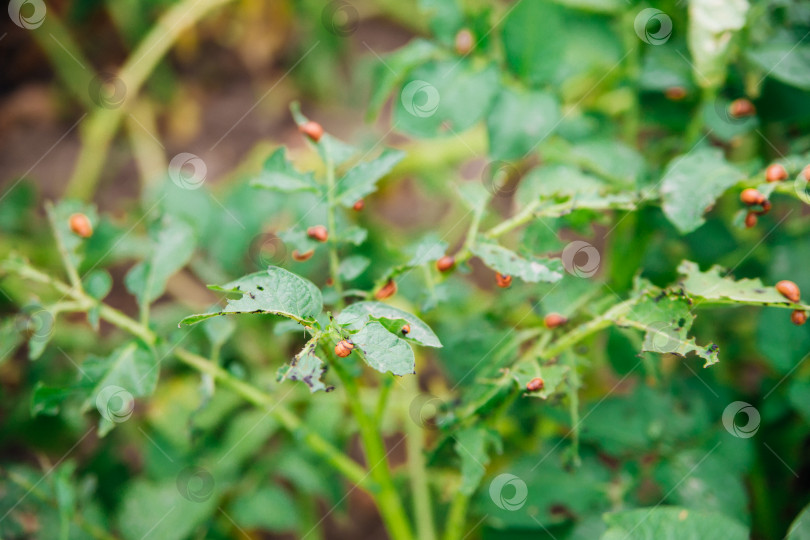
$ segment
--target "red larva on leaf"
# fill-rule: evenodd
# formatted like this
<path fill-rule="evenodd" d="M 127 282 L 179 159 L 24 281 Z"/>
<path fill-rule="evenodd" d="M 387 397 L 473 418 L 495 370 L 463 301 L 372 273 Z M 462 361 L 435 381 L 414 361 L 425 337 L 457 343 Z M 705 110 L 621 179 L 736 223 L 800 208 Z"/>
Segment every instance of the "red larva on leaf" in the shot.
<path fill-rule="evenodd" d="M 810 182 L 810 165 L 807 165 L 803 170 L 802 174 L 803 174 L 804 179 L 808 182 Z"/>
<path fill-rule="evenodd" d="M 310 250 L 303 253 L 301 253 L 297 250 L 292 251 L 292 257 L 295 261 L 302 262 L 307 260 L 311 258 L 314 253 L 314 250 Z"/>
<path fill-rule="evenodd" d="M 335 354 L 339 357 L 344 358 L 350 355 L 354 348 L 354 344 L 347 340 L 341 340 L 335 347 Z"/>
<path fill-rule="evenodd" d="M 389 297 L 395 294 L 397 290 L 396 282 L 393 279 L 389 279 L 387 283 L 376 292 L 374 296 L 377 300 L 381 300 Z"/>
<path fill-rule="evenodd" d="M 780 164 L 771 164 L 766 170 L 765 176 L 767 182 L 775 182 L 782 181 L 788 178 L 788 174 L 785 168 Z"/>
<path fill-rule="evenodd" d="M 508 275 L 504 275 L 500 273 L 496 272 L 495 277 L 497 286 L 503 288 L 507 288 L 511 285 L 512 277 Z"/>
<path fill-rule="evenodd" d="M 748 117 L 756 114 L 756 109 L 752 102 L 746 98 L 738 98 L 729 104 L 729 113 L 732 117 L 737 118 Z"/>
<path fill-rule="evenodd" d="M 363 199 L 359 199 L 352 206 L 353 210 L 358 212 L 363 210 L 365 204 Z"/>
<path fill-rule="evenodd" d="M 539 391 L 543 389 L 545 385 L 544 380 L 540 377 L 535 377 L 529 381 L 526 385 L 526 389 L 530 392 L 534 392 Z"/>
<path fill-rule="evenodd" d="M 756 226 L 758 220 L 756 212 L 750 211 L 745 216 L 744 223 L 746 228 L 752 228 Z"/>
<path fill-rule="evenodd" d="M 322 225 L 317 225 L 308 228 L 307 233 L 308 237 L 322 243 L 327 241 L 328 237 L 328 232 L 326 227 Z"/>
<path fill-rule="evenodd" d="M 308 137 L 313 141 L 317 143 L 321 138 L 324 132 L 323 127 L 319 123 L 312 121 L 307 121 L 299 126 L 299 131 Z"/>
<path fill-rule="evenodd" d="M 798 286 L 793 282 L 788 280 L 782 280 L 777 283 L 775 287 L 778 292 L 783 296 L 789 300 L 794 303 L 798 303 L 800 299 L 800 290 Z"/>
<path fill-rule="evenodd" d="M 401 331 L 403 335 L 406 335 L 410 333 L 411 329 L 411 328 L 409 324 L 405 324 L 402 328 Z"/>
<path fill-rule="evenodd" d="M 457 33 L 455 37 L 455 49 L 458 54 L 463 56 L 470 53 L 474 46 L 474 37 L 469 29 L 464 28 Z"/>
<path fill-rule="evenodd" d="M 687 95 L 687 91 L 684 87 L 678 86 L 673 86 L 675 87 L 670 87 L 665 90 L 665 97 L 672 101 L 679 101 L 684 99 Z"/>
<path fill-rule="evenodd" d="M 69 218 L 69 226 L 72 232 L 83 238 L 89 238 L 93 233 L 93 227 L 88 217 L 82 213 L 74 213 Z"/>
<path fill-rule="evenodd" d="M 742 203 L 749 206 L 754 205 L 758 205 L 762 204 L 766 199 L 764 195 L 756 189 L 752 188 L 747 188 L 742 191 L 740 195 L 740 199 Z"/>
<path fill-rule="evenodd" d="M 454 267 L 455 263 L 455 258 L 450 255 L 444 255 L 436 261 L 436 267 L 438 271 L 442 272 L 446 272 L 450 270 Z"/>
<path fill-rule="evenodd" d="M 772 206 L 771 202 L 767 200 L 766 200 L 761 203 L 761 210 L 756 211 L 754 212 L 758 215 L 765 215 L 771 210 Z"/>
<path fill-rule="evenodd" d="M 805 324 L 807 320 L 807 313 L 803 310 L 794 310 L 791 314 L 791 322 L 797 326 L 801 326 Z"/>
<path fill-rule="evenodd" d="M 557 313 L 550 313 L 545 316 L 544 321 L 546 327 L 550 329 L 554 329 L 567 323 L 569 319 Z"/>

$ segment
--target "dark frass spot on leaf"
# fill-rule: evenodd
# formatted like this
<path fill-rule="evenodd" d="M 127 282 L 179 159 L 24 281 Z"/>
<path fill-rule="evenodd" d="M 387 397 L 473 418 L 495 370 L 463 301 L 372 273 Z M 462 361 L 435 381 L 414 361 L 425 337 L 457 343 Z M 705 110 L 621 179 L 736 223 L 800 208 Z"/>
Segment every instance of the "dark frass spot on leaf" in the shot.
<path fill-rule="evenodd" d="M 680 318 L 678 321 L 678 327 L 682 328 L 685 324 L 686 322 L 685 318 Z"/>

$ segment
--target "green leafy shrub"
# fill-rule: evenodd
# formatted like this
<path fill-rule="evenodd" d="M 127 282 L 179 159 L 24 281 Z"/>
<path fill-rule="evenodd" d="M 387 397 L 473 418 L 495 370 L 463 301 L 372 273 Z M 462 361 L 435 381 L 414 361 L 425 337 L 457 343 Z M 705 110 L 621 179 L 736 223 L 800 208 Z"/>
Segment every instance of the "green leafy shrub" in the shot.
<path fill-rule="evenodd" d="M 709 539 L 807 537 L 805 473 L 810 414 L 806 304 L 778 282 L 791 279 L 800 291 L 809 289 L 806 210 L 810 170 L 808 45 L 809 13 L 800 4 L 696 1 L 653 8 L 611 0 L 489 2 L 421 0 L 418 12 L 430 34 L 372 61 L 367 118 L 384 114 L 385 136 L 349 144 L 291 107 L 309 151 L 262 147 L 229 182 L 208 186 L 205 158 L 183 151 L 167 164 L 166 174 L 143 183 L 139 201 L 123 219 L 90 203 L 112 137 L 148 75 L 131 59 L 115 78 L 127 92 L 120 102 L 98 92 L 75 98 L 89 109 L 82 150 L 65 199 L 46 208 L 47 227 L 27 183 L 11 186 L 0 201 L 6 254 L 0 266 L 6 316 L 0 325 L 4 417 L 0 534 L 4 538 L 228 538 L 290 532 L 301 538 L 325 537 L 324 519 L 341 532 L 367 494 L 391 538 Z M 186 27 L 225 0 L 174 4 L 136 49 L 153 67 L 180 32 L 164 26 L 193 8 Z M 357 8 L 340 2 L 314 8 L 305 2 L 300 18 L 318 18 L 335 50 L 357 30 Z M 16 454 L 20 446 L 41 457 L 41 470 Z M 55 15 L 47 16 L 42 30 L 66 32 Z M 58 66 L 63 59 L 41 34 L 36 37 Z M 70 92 L 83 87 L 71 72 L 61 74 Z M 72 225 L 75 215 L 87 216 L 92 234 Z M 316 70 L 308 66 L 302 77 L 314 90 Z M 389 132 L 410 136 L 389 147 Z"/>

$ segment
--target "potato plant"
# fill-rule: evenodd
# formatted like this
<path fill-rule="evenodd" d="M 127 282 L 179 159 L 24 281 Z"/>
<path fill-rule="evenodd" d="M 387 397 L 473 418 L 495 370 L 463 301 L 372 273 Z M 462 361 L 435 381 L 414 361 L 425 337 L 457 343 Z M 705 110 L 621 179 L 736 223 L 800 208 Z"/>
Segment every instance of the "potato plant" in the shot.
<path fill-rule="evenodd" d="M 339 136 L 341 125 L 317 114 L 317 90 L 284 100 L 294 143 L 261 142 L 232 173 L 211 179 L 205 153 L 177 152 L 156 174 L 146 155 L 164 155 L 129 123 L 130 143 L 143 177 L 136 198 L 113 210 L 96 199 L 116 132 L 131 116 L 149 113 L 150 79 L 173 71 L 161 59 L 193 24 L 214 10 L 226 20 L 237 7 L 223 0 L 169 2 L 156 22 L 128 34 L 132 54 L 116 74 L 75 73 L 47 35 L 63 37 L 74 60 L 83 56 L 52 6 L 40 20 L 10 2 L 12 21 L 33 33 L 83 114 L 80 150 L 63 197 L 50 201 L 38 196 L 36 178 L 13 178 L 0 199 L 1 244 L 0 407 L 0 537 L 9 539 L 380 538 L 394 539 L 545 538 L 558 540 L 806 538 L 809 534 L 806 448 L 810 437 L 810 345 L 802 290 L 810 290 L 807 210 L 810 181 L 810 11 L 800 3 L 696 0 L 652 6 L 616 0 L 421 0 L 403 9 L 380 3 L 306 2 L 292 8 L 307 30 L 301 39 L 302 85 L 320 89 L 316 73 L 358 40 L 374 53 L 349 67 L 369 123 L 351 137 Z M 379 55 L 357 36 L 361 11 L 374 7 L 397 18 L 416 34 L 400 48 Z M 323 38 L 333 55 L 308 59 Z M 119 24 L 126 19 L 126 2 L 109 9 Z"/>

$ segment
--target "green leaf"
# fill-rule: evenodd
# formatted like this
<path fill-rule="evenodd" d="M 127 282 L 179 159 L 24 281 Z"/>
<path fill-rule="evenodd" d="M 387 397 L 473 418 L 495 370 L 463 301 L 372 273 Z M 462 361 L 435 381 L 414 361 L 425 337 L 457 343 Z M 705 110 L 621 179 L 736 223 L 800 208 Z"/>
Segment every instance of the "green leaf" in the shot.
<path fill-rule="evenodd" d="M 623 189 L 633 189 L 639 184 L 645 171 L 645 161 L 643 157 L 637 150 L 618 141 L 607 139 L 590 139 L 573 144 L 558 140 L 550 141 L 548 146 L 545 150 L 550 160 L 558 161 L 565 164 L 574 164 L 586 171 L 603 179 L 615 187 Z"/>
<path fill-rule="evenodd" d="M 741 172 L 726 161 L 720 149 L 710 148 L 702 148 L 676 158 L 670 162 L 665 171 L 660 190 L 663 202 L 663 211 L 669 219 L 682 234 L 695 230 L 705 222 L 703 215 L 726 190 L 745 177 Z"/>
<path fill-rule="evenodd" d="M 486 467 L 490 462 L 489 451 L 491 446 L 496 446 L 500 452 L 500 440 L 496 434 L 484 427 L 476 426 L 462 429 L 454 436 L 455 442 L 454 448 L 461 461 L 461 484 L 458 488 L 459 492 L 468 495 L 472 495 L 480 484 L 486 471 Z"/>
<path fill-rule="evenodd" d="M 228 513 L 239 527 L 245 529 L 261 529 L 266 531 L 278 533 L 295 530 L 301 522 L 301 516 L 292 498 L 288 493 L 278 486 L 270 484 L 251 491 L 244 492 L 236 496 L 230 504 Z"/>
<path fill-rule="evenodd" d="M 424 63 L 436 54 L 437 48 L 432 42 L 419 38 L 412 40 L 405 46 L 386 56 L 375 66 L 372 78 L 372 94 L 369 100 L 367 116 L 369 120 L 376 118 L 389 96 L 413 68 Z"/>
<path fill-rule="evenodd" d="M 541 377 L 545 383 L 541 390 L 534 392 L 528 392 L 527 395 L 543 399 L 547 399 L 559 391 L 563 390 L 559 387 L 565 379 L 570 368 L 566 365 L 558 364 L 554 364 L 540 365 L 536 359 L 529 359 L 517 363 L 509 369 L 509 373 L 514 379 L 521 390 L 525 392 L 527 384 L 536 377 Z"/>
<path fill-rule="evenodd" d="M 595 13 L 600 13 L 611 14 L 620 13 L 626 5 L 622 0 L 553 0 L 557 3 L 565 6 Z"/>
<path fill-rule="evenodd" d="M 349 208 L 353 206 L 356 201 L 376 191 L 376 185 L 379 180 L 391 171 L 396 164 L 404 158 L 405 153 L 395 149 L 386 149 L 379 157 L 371 161 L 361 163 L 350 169 L 338 180 L 336 197 L 339 203 Z"/>
<path fill-rule="evenodd" d="M 694 78 L 701 87 L 717 88 L 725 81 L 729 50 L 734 33 L 744 27 L 749 6 L 748 0 L 729 0 L 722 2 L 711 0 L 695 0 L 688 3 L 689 21 L 687 40 L 693 63 Z"/>
<path fill-rule="evenodd" d="M 642 508 L 606 514 L 604 518 L 608 528 L 601 540 L 747 540 L 749 536 L 747 528 L 738 522 L 719 513 L 702 512 L 679 507 L 659 506 L 650 509 Z"/>
<path fill-rule="evenodd" d="M 810 309 L 810 305 L 794 304 L 781 295 L 774 287 L 764 285 L 759 278 L 736 280 L 729 276 L 726 270 L 719 266 L 714 266 L 705 272 L 701 272 L 698 265 L 693 262 L 684 260 L 679 266 L 678 271 L 682 277 L 679 282 L 684 291 L 692 298 L 701 298 L 716 303 L 739 303 L 759 305 L 784 307 L 794 309 Z"/>
<path fill-rule="evenodd" d="M 344 309 L 336 318 L 337 323 L 352 331 L 358 331 L 368 324 L 371 319 L 385 319 L 394 320 L 401 319 L 406 321 L 410 326 L 410 331 L 404 338 L 422 345 L 432 347 L 442 347 L 440 340 L 426 323 L 414 315 L 395 307 L 379 302 L 365 301 L 353 304 Z"/>
<path fill-rule="evenodd" d="M 382 373 L 390 372 L 398 376 L 415 374 L 415 360 L 413 350 L 406 342 L 390 332 L 379 322 L 370 322 L 352 336 L 352 341 L 361 351 L 366 362 L 369 366 Z"/>
<path fill-rule="evenodd" d="M 610 187 L 607 183 L 596 177 L 583 172 L 576 167 L 560 164 L 550 164 L 532 169 L 524 178 L 518 188 L 515 198 L 525 204 L 554 197 L 574 197 L 578 200 L 601 198 Z"/>
<path fill-rule="evenodd" d="M 134 343 L 130 343 L 116 350 L 108 357 L 89 357 L 81 366 L 82 379 L 79 383 L 79 387 L 87 389 L 88 393 L 83 405 L 83 411 L 95 407 L 101 415 L 99 423 L 99 436 L 103 436 L 113 428 L 115 424 L 127 420 L 132 413 L 132 399 L 151 395 L 156 387 L 159 375 L 158 362 L 153 352 Z"/>
<path fill-rule="evenodd" d="M 471 249 L 472 253 L 480 258 L 485 265 L 504 275 L 516 276 L 528 282 L 540 282 L 553 283 L 563 278 L 563 266 L 559 259 L 534 258 L 526 259 L 511 251 L 497 244 L 482 242 L 476 242 Z"/>
<path fill-rule="evenodd" d="M 807 505 L 801 512 L 792 523 L 787 534 L 786 540 L 810 540 L 810 505 Z"/>
<path fill-rule="evenodd" d="M 164 292 L 169 278 L 187 264 L 194 252 L 195 242 L 193 229 L 185 222 L 165 216 L 163 220 L 152 227 L 150 231 L 151 245 L 148 258 L 135 266 L 128 272 L 125 278 L 125 283 L 128 290 L 136 296 L 140 305 L 149 304 L 158 299 Z"/>
<path fill-rule="evenodd" d="M 701 346 L 696 344 L 694 338 L 688 338 L 688 332 L 695 317 L 691 312 L 689 302 L 680 295 L 670 295 L 662 292 L 657 295 L 646 294 L 630 308 L 629 312 L 618 316 L 614 321 L 620 326 L 630 326 L 645 331 L 642 351 L 664 354 L 674 354 L 684 357 L 690 353 L 694 353 L 705 360 L 704 368 L 718 362 L 718 348 L 716 344 Z"/>
<path fill-rule="evenodd" d="M 561 119 L 561 111 L 556 99 L 549 93 L 537 91 L 527 91 L 504 87 L 495 99 L 487 118 L 487 126 L 491 156 L 496 159 L 507 160 L 522 159 L 530 150 L 536 150 L 540 142 L 544 140 L 555 130 Z"/>
<path fill-rule="evenodd" d="M 551 82 L 562 64 L 565 49 L 564 22 L 564 9 L 542 0 L 531 2 L 520 2 L 510 9 L 502 26 L 502 35 L 507 65 L 517 75 L 536 85 Z"/>
<path fill-rule="evenodd" d="M 408 251 L 413 254 L 411 258 L 405 266 L 408 267 L 413 267 L 435 261 L 445 255 L 448 246 L 447 242 L 443 241 L 436 233 L 430 233 L 421 238 L 416 244 L 410 247 Z"/>
<path fill-rule="evenodd" d="M 320 290 L 311 282 L 282 268 L 271 266 L 268 270 L 250 274 L 220 287 L 208 286 L 213 290 L 240 295 L 238 299 L 228 299 L 226 307 L 218 312 L 192 315 L 185 318 L 180 322 L 180 326 L 193 324 L 217 315 L 255 313 L 269 313 L 289 318 L 301 323 L 311 320 L 322 312 L 323 303 Z"/>
<path fill-rule="evenodd" d="M 31 404 L 31 413 L 33 417 L 40 414 L 49 415 L 54 415 L 58 414 L 62 403 L 67 399 L 75 395 L 79 395 L 81 390 L 75 386 L 61 387 L 48 387 L 42 381 L 38 381 L 32 393 Z"/>
<path fill-rule="evenodd" d="M 410 134 L 423 137 L 433 137 L 443 134 L 452 135 L 464 131 L 472 126 L 485 115 L 498 88 L 498 72 L 494 66 L 488 66 L 482 69 L 475 68 L 469 60 L 454 60 L 431 61 L 413 70 L 405 80 L 394 103 L 394 124 L 396 128 Z"/>
<path fill-rule="evenodd" d="M 265 162 L 260 177 L 251 180 L 250 185 L 256 187 L 287 193 L 304 192 L 320 193 L 323 191 L 321 187 L 315 180 L 312 173 L 299 173 L 287 159 L 285 147 L 281 147 L 272 154 Z"/>
<path fill-rule="evenodd" d="M 294 358 L 290 363 L 280 368 L 278 372 L 278 381 L 286 380 L 299 381 L 303 382 L 309 387 L 311 394 L 321 390 L 329 392 L 335 388 L 331 386 L 327 387 L 321 379 L 326 371 L 326 366 L 323 360 L 314 353 L 317 346 L 317 340 L 313 338 L 304 347 Z"/>
<path fill-rule="evenodd" d="M 216 509 L 218 498 L 215 494 L 201 492 L 209 487 L 202 483 L 198 493 L 195 486 L 181 484 L 181 480 L 172 477 L 159 483 L 141 478 L 127 484 L 116 516 L 117 528 L 125 540 L 182 540 L 191 536 L 194 530 L 204 522 Z M 212 489 L 217 490 L 215 481 Z"/>
<path fill-rule="evenodd" d="M 764 70 L 767 77 L 771 77 L 784 83 L 805 90 L 810 90 L 810 45 L 798 43 L 793 40 L 786 40 L 778 38 L 747 52 L 747 58 Z"/>
<path fill-rule="evenodd" d="M 343 259 L 340 263 L 338 268 L 338 272 L 343 280 L 350 281 L 361 275 L 368 267 L 371 262 L 369 258 L 359 255 L 354 255 Z"/>

